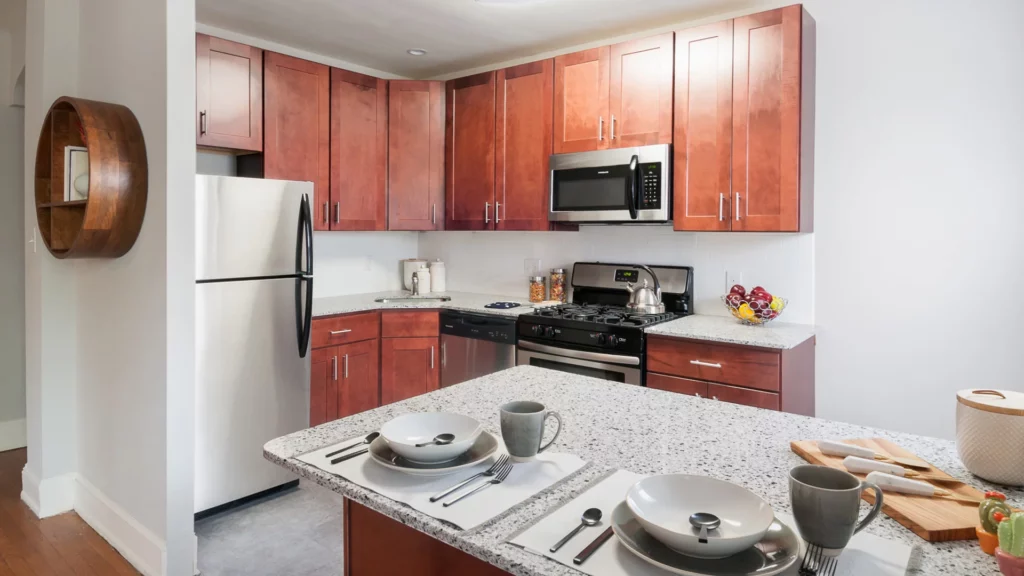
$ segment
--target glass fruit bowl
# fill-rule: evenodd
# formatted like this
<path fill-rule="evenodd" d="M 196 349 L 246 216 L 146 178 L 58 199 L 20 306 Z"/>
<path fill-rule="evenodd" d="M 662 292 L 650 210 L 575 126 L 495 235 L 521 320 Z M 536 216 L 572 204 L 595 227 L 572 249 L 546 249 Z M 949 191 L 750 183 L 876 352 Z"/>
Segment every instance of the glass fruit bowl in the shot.
<path fill-rule="evenodd" d="M 775 296 L 769 301 L 762 299 L 746 299 L 741 297 L 737 299 L 735 293 L 720 297 L 723 303 L 733 316 L 739 320 L 742 324 L 755 326 L 767 324 L 779 317 L 788 303 L 787 299 Z"/>

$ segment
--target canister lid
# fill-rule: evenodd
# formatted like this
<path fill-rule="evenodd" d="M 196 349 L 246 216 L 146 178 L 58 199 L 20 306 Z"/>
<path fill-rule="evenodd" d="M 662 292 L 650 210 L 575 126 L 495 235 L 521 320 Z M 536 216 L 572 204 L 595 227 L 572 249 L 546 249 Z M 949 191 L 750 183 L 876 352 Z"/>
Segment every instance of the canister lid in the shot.
<path fill-rule="evenodd" d="M 533 283 L 542 283 L 545 281 L 545 277 L 541 276 L 532 276 L 528 279 Z"/>
<path fill-rule="evenodd" d="M 1019 416 L 1024 416 L 1024 393 L 1007 390 L 977 389 L 968 389 L 957 392 L 957 398 L 958 402 L 967 406 L 988 412 Z"/>
<path fill-rule="evenodd" d="M 551 274 L 563 274 L 565 273 L 565 269 L 561 268 L 555 268 L 551 269 Z"/>

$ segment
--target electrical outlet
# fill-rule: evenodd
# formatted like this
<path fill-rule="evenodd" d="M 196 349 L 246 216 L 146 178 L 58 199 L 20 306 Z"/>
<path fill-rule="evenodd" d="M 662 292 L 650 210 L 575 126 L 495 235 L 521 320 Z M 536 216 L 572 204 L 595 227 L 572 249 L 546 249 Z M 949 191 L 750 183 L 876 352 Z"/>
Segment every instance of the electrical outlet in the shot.
<path fill-rule="evenodd" d="M 726 271 L 725 278 L 725 285 L 724 292 L 728 293 L 731 287 L 737 284 L 743 285 L 743 276 L 742 272 L 730 271 Z"/>

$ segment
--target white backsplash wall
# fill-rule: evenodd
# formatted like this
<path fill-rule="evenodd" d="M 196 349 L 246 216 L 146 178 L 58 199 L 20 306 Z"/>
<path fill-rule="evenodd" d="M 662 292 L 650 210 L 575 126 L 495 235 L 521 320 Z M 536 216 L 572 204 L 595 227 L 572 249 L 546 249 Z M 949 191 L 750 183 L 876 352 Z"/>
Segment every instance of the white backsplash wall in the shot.
<path fill-rule="evenodd" d="M 321 297 L 401 289 L 400 260 L 415 257 L 418 251 L 418 233 L 412 232 L 314 232 L 314 297 Z"/>
<path fill-rule="evenodd" d="M 582 226 L 579 232 L 431 232 L 420 234 L 419 256 L 428 259 L 441 258 L 446 264 L 447 286 L 450 290 L 523 297 L 527 296 L 527 276 L 524 270 L 524 258 L 539 258 L 546 277 L 551 267 L 564 267 L 571 273 L 572 263 L 579 261 L 593 261 L 694 266 L 695 312 L 702 314 L 727 314 L 719 298 L 726 290 L 726 271 L 743 275 L 743 284 L 749 287 L 760 284 L 772 293 L 789 299 L 789 305 L 783 317 L 786 322 L 814 323 L 814 235 L 685 233 L 672 231 L 671 226 Z"/>

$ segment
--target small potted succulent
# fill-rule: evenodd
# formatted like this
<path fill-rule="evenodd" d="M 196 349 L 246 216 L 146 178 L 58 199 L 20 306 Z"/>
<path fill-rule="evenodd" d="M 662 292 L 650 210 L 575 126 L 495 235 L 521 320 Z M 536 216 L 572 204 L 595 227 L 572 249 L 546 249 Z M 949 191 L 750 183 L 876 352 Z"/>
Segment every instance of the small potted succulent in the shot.
<path fill-rule="evenodd" d="M 1002 519 L 1011 515 L 1012 509 L 1005 503 L 1006 495 L 997 491 L 988 491 L 979 507 L 979 515 L 981 524 L 977 526 L 976 531 L 982 551 L 993 556 L 999 544 L 998 539 L 998 528 Z"/>
<path fill-rule="evenodd" d="M 998 516 L 1002 516 L 998 529 L 999 546 L 995 553 L 999 568 L 1004 576 L 1024 576 L 1024 512 L 1016 512 L 1007 517 L 998 512 Z"/>

